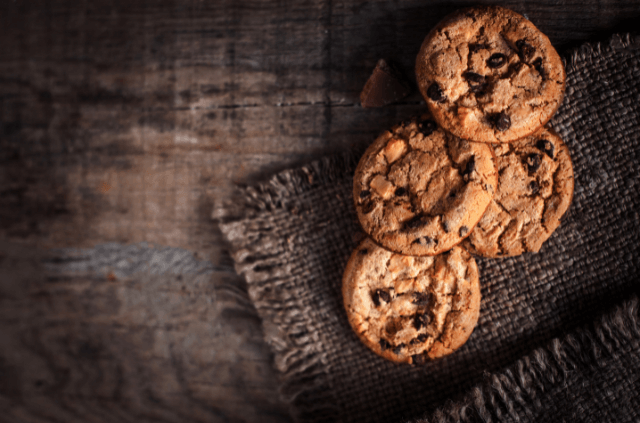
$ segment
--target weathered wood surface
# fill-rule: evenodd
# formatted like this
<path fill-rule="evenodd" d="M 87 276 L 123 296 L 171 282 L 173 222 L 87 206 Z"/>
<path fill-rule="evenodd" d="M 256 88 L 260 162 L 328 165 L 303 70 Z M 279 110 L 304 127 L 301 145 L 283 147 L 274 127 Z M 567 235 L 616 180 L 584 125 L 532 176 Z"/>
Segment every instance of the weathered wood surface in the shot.
<path fill-rule="evenodd" d="M 424 107 L 417 93 L 400 104 L 376 110 L 363 110 L 358 103 L 359 92 L 379 57 L 393 60 L 412 77 L 413 62 L 423 37 L 438 20 L 467 2 L 380 1 L 348 2 L 311 0 L 269 2 L 237 0 L 199 1 L 16 1 L 0 2 L 0 422 L 207 421 L 287 421 L 286 406 L 278 400 L 275 370 L 271 369 L 268 347 L 261 342 L 260 324 L 235 273 L 221 237 L 209 217 L 214 202 L 225 199 L 233 183 L 251 183 L 276 170 L 370 141 L 382 129 Z M 561 53 L 584 42 L 605 39 L 611 32 L 636 30 L 640 3 L 584 1 L 498 2 L 525 14 L 549 36 Z M 93 248 L 112 241 L 122 246 L 143 241 L 188 250 L 212 266 L 206 274 L 113 274 L 86 270 L 72 272 L 64 265 L 74 254 L 50 248 L 73 247 Z"/>

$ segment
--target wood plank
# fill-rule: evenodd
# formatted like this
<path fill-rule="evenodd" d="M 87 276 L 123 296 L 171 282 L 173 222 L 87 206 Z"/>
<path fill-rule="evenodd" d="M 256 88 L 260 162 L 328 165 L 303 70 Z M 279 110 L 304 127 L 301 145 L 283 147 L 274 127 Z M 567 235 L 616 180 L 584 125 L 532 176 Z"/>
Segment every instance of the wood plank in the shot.
<path fill-rule="evenodd" d="M 269 349 L 261 341 L 261 328 L 218 232 L 209 218 L 213 203 L 226 199 L 234 183 L 251 183 L 291 165 L 366 144 L 390 125 L 414 114 L 425 107 L 418 93 L 399 105 L 368 111 L 359 107 L 358 94 L 379 57 L 393 60 L 413 79 L 413 61 L 424 36 L 443 16 L 468 3 L 459 0 L 426 4 L 416 0 L 399 2 L 310 0 L 268 2 L 243 0 L 195 1 L 37 0 L 0 3 L 0 286 L 0 410 L 9 421 L 287 421 L 286 407 L 279 402 Z M 49 251 L 58 247 L 96 247 L 110 241 L 122 246 L 143 241 L 188 250 L 212 265 L 211 273 L 178 280 L 178 276 L 142 274 L 112 278 L 98 272 L 51 274 L 50 263 L 69 258 Z M 498 2 L 525 14 L 548 35 L 560 52 L 588 40 L 604 39 L 613 31 L 634 30 L 640 11 L 640 3 L 547 0 L 540 2 L 507 1 Z"/>

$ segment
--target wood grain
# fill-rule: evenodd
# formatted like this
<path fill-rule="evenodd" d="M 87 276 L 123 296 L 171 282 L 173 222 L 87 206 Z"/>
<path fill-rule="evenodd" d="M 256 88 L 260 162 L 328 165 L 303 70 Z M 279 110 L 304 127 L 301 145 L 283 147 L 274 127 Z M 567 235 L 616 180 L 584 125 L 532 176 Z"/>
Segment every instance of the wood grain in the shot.
<path fill-rule="evenodd" d="M 358 105 L 359 92 L 379 58 L 391 59 L 413 79 L 413 61 L 424 36 L 440 19 L 468 2 L 299 0 L 266 2 L 241 0 L 196 1 L 37 1 L 0 3 L 0 275 L 0 413 L 9 421 L 287 421 L 286 406 L 278 401 L 276 375 L 271 368 L 268 347 L 261 343 L 261 326 L 234 271 L 220 235 L 209 218 L 213 203 L 226 199 L 234 183 L 252 183 L 277 170 L 372 141 L 379 132 L 425 107 L 417 93 L 391 108 L 364 110 Z M 97 246 L 109 241 L 125 245 L 143 241 L 190 250 L 217 270 L 185 282 L 170 276 L 137 275 L 115 280 L 92 273 L 58 275 L 54 282 L 43 264 L 56 259 L 50 248 Z M 532 3 L 513 1 L 497 2 L 525 14 L 548 35 L 561 53 L 584 42 L 605 39 L 613 31 L 633 30 L 640 14 L 640 2 L 548 1 Z"/>

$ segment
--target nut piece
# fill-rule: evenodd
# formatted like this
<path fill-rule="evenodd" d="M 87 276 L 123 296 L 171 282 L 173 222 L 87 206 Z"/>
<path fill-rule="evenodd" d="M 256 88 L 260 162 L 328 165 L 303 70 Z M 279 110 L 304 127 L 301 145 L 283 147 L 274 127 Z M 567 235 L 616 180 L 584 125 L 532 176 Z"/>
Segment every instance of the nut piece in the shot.
<path fill-rule="evenodd" d="M 414 261 L 414 258 L 410 256 L 400 255 L 393 255 L 390 260 L 388 267 L 388 269 L 393 275 L 397 275 L 399 273 L 412 266 Z"/>
<path fill-rule="evenodd" d="M 459 106 L 457 110 L 459 120 L 464 124 L 468 124 L 473 118 L 474 120 L 474 110 L 471 108 L 466 107 L 462 106 Z"/>
<path fill-rule="evenodd" d="M 404 154 L 407 148 L 405 142 L 399 139 L 391 139 L 385 148 L 384 148 L 383 152 L 388 164 L 391 164 Z"/>
<path fill-rule="evenodd" d="M 379 194 L 382 198 L 386 200 L 392 196 L 395 190 L 394 185 L 390 182 L 382 175 L 378 175 L 370 182 L 370 187 Z"/>

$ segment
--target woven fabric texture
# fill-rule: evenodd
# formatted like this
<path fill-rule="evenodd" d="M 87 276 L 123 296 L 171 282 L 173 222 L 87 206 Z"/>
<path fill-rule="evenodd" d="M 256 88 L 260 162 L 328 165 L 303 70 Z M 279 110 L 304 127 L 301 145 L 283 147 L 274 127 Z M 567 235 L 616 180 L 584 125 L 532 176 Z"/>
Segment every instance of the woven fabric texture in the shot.
<path fill-rule="evenodd" d="M 341 276 L 350 253 L 362 236 L 351 200 L 352 175 L 357 159 L 351 155 L 326 158 L 303 167 L 279 173 L 261 185 L 239 189 L 233 201 L 217 207 L 213 214 L 229 242 L 237 272 L 246 278 L 249 295 L 263 320 L 266 339 L 274 351 L 276 365 L 282 375 L 282 396 L 290 403 L 293 416 L 298 421 L 382 422 L 407 421 L 431 414 L 449 400 L 458 406 L 449 409 L 448 421 L 465 421 L 455 413 L 465 401 L 478 401 L 464 392 L 483 392 L 483 374 L 506 375 L 507 367 L 522 357 L 535 357 L 542 350 L 535 350 L 585 323 L 592 322 L 598 313 L 630 297 L 637 284 L 640 265 L 640 130 L 640 39 L 627 36 L 614 36 L 607 44 L 584 45 L 566 58 L 567 86 L 565 101 L 551 123 L 567 143 L 574 163 L 575 187 L 574 200 L 560 227 L 538 253 L 503 259 L 478 259 L 483 297 L 479 322 L 468 342 L 457 353 L 418 368 L 387 362 L 363 347 L 349 326 L 341 299 Z M 614 390 L 627 379 L 625 372 L 613 378 L 607 389 Z M 531 401 L 552 401 L 551 389 Z M 487 414 L 498 420 L 511 418 L 509 413 Z M 534 370 L 544 377 L 553 369 L 549 366 Z M 535 409 L 526 407 L 522 418 Z M 629 364 L 637 373 L 638 361 Z M 443 413 L 431 418 L 445 418 Z"/>

